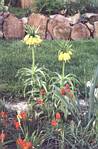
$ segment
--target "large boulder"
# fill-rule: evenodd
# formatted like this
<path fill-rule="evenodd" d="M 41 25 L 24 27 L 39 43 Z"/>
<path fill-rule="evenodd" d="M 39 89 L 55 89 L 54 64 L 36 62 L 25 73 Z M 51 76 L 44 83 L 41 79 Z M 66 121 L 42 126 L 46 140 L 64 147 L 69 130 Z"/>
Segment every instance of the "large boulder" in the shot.
<path fill-rule="evenodd" d="M 90 32 L 86 25 L 85 25 L 81 23 L 77 23 L 79 24 L 75 24 L 72 28 L 71 37 L 72 40 L 78 40 L 83 39 L 90 38 Z"/>
<path fill-rule="evenodd" d="M 67 26 L 69 26 L 71 22 L 72 21 L 68 20 L 70 19 L 64 16 L 59 14 L 54 14 L 56 15 L 50 15 L 50 19 L 51 19 L 64 23 L 66 23 Z"/>
<path fill-rule="evenodd" d="M 71 25 L 73 25 L 80 22 L 81 18 L 80 12 L 76 13 L 75 15 L 68 17 L 68 21 L 69 20 Z"/>
<path fill-rule="evenodd" d="M 15 16 L 11 14 L 4 20 L 3 29 L 4 37 L 7 39 L 14 39 L 12 38 L 18 39 L 22 39 L 23 38 L 25 33 L 24 30 L 23 24 L 22 21 L 15 17 Z"/>
<path fill-rule="evenodd" d="M 97 38 L 98 38 L 98 21 L 97 21 L 95 22 L 94 23 L 94 30 L 95 28 L 94 33 L 94 37 Z"/>
<path fill-rule="evenodd" d="M 28 19 L 28 24 L 34 27 L 36 28 L 34 29 L 38 29 L 38 32 L 41 37 L 41 38 L 45 39 L 46 33 L 46 29 L 47 25 L 48 17 L 45 16 L 41 14 L 36 14 L 34 13 L 30 15 Z"/>
<path fill-rule="evenodd" d="M 58 14 L 52 15 L 49 17 L 52 19 L 54 19 L 61 22 L 66 22 L 66 25 L 70 25 L 69 24 L 73 25 L 77 23 L 81 20 L 80 13 L 79 11 L 78 13 L 73 16 L 66 17 L 62 15 Z"/>
<path fill-rule="evenodd" d="M 85 24 L 89 30 L 90 32 L 90 34 L 93 38 L 94 29 L 94 25 L 93 25 L 88 22 L 86 23 Z"/>
<path fill-rule="evenodd" d="M 83 14 L 83 17 L 87 19 L 91 24 L 94 24 L 94 22 L 98 21 L 98 14 L 92 13 L 87 13 Z"/>
<path fill-rule="evenodd" d="M 64 21 L 64 22 L 54 19 L 50 19 L 48 23 L 48 26 L 47 30 L 50 35 L 52 39 L 59 39 L 66 40 L 70 39 L 71 28 L 68 22 Z"/>

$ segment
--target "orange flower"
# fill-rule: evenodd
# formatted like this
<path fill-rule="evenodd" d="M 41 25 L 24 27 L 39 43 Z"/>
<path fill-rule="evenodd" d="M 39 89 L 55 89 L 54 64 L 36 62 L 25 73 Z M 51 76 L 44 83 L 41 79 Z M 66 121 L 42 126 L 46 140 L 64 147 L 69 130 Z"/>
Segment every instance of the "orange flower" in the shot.
<path fill-rule="evenodd" d="M 22 119 L 26 120 L 27 116 L 27 113 L 25 112 L 21 112 L 20 114 L 22 118 Z"/>
<path fill-rule="evenodd" d="M 36 102 L 37 104 L 41 105 L 45 104 L 44 103 L 43 99 L 37 99 Z"/>
<path fill-rule="evenodd" d="M 61 119 L 61 116 L 59 112 L 57 112 L 55 116 L 57 120 Z"/>
<path fill-rule="evenodd" d="M 22 112 L 16 116 L 18 117 L 16 118 L 20 118 L 21 119 L 26 120 L 27 116 L 27 113 L 26 112 Z"/>
<path fill-rule="evenodd" d="M 20 128 L 21 124 L 22 123 L 18 123 L 20 122 L 14 120 L 14 125 L 17 130 Z"/>
<path fill-rule="evenodd" d="M 32 147 L 32 142 L 25 142 L 23 146 L 23 149 L 31 149 Z"/>
<path fill-rule="evenodd" d="M 55 127 L 56 127 L 58 123 L 57 122 L 56 120 L 52 120 L 51 123 L 52 126 Z"/>
<path fill-rule="evenodd" d="M 1 111 L 0 114 L 1 117 L 3 118 L 7 118 L 7 112 Z"/>
<path fill-rule="evenodd" d="M 63 86 L 60 90 L 61 95 L 66 95 L 66 93 L 69 93 L 71 91 L 70 88 L 69 84 L 66 84 L 64 88 Z"/>
<path fill-rule="evenodd" d="M 3 143 L 5 139 L 5 135 L 6 136 L 4 132 L 3 133 L 3 129 L 2 132 L 0 134 L 0 142 Z"/>
<path fill-rule="evenodd" d="M 18 138 L 16 142 L 16 144 L 18 144 L 21 148 L 22 149 L 31 149 L 32 147 L 32 142 L 24 140 L 25 139 Z"/>
<path fill-rule="evenodd" d="M 23 145 L 23 140 L 20 138 L 19 137 L 16 141 L 16 145 L 17 143 L 21 148 Z"/>

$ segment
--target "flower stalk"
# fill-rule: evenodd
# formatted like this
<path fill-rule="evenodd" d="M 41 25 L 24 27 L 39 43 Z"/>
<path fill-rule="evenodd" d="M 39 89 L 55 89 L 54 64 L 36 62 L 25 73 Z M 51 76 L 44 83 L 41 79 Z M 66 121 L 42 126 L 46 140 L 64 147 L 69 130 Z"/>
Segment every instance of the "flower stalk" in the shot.
<path fill-rule="evenodd" d="M 32 79 L 34 77 L 35 65 L 35 55 L 34 46 L 32 49 Z"/>
<path fill-rule="evenodd" d="M 65 62 L 63 60 L 62 69 L 62 86 L 63 84 L 65 73 L 64 74 L 65 68 Z"/>

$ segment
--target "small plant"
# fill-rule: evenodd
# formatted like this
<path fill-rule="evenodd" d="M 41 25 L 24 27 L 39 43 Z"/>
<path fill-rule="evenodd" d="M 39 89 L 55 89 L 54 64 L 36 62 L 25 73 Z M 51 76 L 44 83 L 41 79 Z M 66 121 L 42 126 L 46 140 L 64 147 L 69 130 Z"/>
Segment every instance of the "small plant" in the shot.
<path fill-rule="evenodd" d="M 28 33 L 25 37 L 23 41 L 23 44 L 24 42 L 27 46 L 28 44 L 29 50 L 32 49 L 32 65 L 30 69 L 28 68 L 23 68 L 18 71 L 17 75 L 18 75 L 20 80 L 21 80 L 21 78 L 24 83 L 24 96 L 27 91 L 27 94 L 30 94 L 33 98 L 36 93 L 37 96 L 38 89 L 39 87 L 39 91 L 42 87 L 43 88 L 46 90 L 45 85 L 46 76 L 47 76 L 43 70 L 46 70 L 43 68 L 38 68 L 38 67 L 35 63 L 35 53 L 37 50 L 37 46 L 39 46 L 41 44 L 42 40 L 40 37 L 39 35 L 38 37 L 36 30 L 35 32 L 34 28 L 29 27 L 31 26 L 26 26 L 26 32 Z"/>

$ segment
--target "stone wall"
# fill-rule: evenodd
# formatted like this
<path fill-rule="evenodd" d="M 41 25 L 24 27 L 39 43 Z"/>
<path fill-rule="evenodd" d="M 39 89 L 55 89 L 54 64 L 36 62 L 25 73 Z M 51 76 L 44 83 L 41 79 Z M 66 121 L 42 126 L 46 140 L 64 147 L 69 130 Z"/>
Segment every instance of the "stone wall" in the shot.
<path fill-rule="evenodd" d="M 19 19 L 14 15 L 8 12 L 5 13 L 1 12 L 0 15 L 0 38 L 11 39 L 21 39 L 25 36 L 24 25 L 27 24 L 28 24 L 35 27 L 40 29 L 38 31 L 41 37 L 41 38 L 51 40 L 55 39 L 70 40 L 77 40 L 84 39 L 97 38 L 98 36 L 98 14 L 90 13 L 86 13 L 82 15 L 79 12 L 73 16 L 70 16 L 66 17 L 62 15 L 58 14 L 52 15 L 48 17 L 41 14 L 37 14 L 33 13 L 27 18 L 23 18 Z"/>

